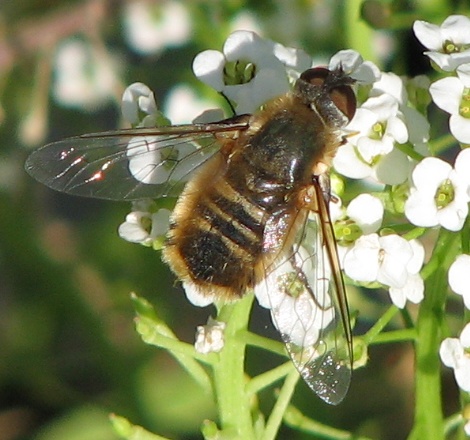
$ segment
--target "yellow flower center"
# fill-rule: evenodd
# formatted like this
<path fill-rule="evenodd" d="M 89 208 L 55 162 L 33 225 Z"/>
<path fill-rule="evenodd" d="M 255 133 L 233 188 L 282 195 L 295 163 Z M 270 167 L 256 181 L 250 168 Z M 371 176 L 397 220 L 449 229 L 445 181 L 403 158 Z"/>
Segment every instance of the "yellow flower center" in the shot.
<path fill-rule="evenodd" d="M 453 42 L 449 40 L 446 40 L 443 44 L 443 53 L 448 54 L 450 54 L 457 53 L 461 51 L 461 48 Z"/>
<path fill-rule="evenodd" d="M 227 62 L 224 67 L 224 85 L 236 85 L 245 84 L 251 81 L 255 77 L 256 73 L 256 65 L 251 62 L 247 61 L 238 60 L 231 62 Z"/>
<path fill-rule="evenodd" d="M 452 183 L 449 179 L 446 179 L 439 187 L 436 192 L 435 197 L 434 197 L 436 205 L 438 209 L 442 209 L 446 207 L 454 200 L 455 196 L 455 189 Z"/>
<path fill-rule="evenodd" d="M 386 125 L 385 123 L 377 122 L 372 127 L 369 137 L 374 140 L 381 140 L 384 135 L 386 129 Z"/>
<path fill-rule="evenodd" d="M 459 113 L 462 117 L 466 118 L 470 118 L 470 90 L 469 88 L 465 88 L 463 93 L 461 99 L 459 107 Z"/>

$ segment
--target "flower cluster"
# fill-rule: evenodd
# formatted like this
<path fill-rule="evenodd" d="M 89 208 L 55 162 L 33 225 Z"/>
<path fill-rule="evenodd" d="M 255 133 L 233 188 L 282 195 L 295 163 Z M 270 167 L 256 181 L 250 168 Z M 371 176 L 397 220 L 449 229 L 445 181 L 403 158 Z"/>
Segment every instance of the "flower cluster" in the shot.
<path fill-rule="evenodd" d="M 435 104 L 450 114 L 450 131 L 458 142 L 470 144 L 470 18 L 451 15 L 440 27 L 418 20 L 414 26 L 415 35 L 430 50 L 424 53 L 442 70 L 453 75 L 432 83 L 425 77 L 408 79 L 384 72 L 352 50 L 339 51 L 327 64 L 330 69 L 340 68 L 354 79 L 358 105 L 356 114 L 344 131 L 344 143 L 333 160 L 337 194 L 330 199 L 330 210 L 340 254 L 339 262 L 348 278 L 366 287 L 387 287 L 393 304 L 403 309 L 408 301 L 417 304 L 424 298 L 424 282 L 420 272 L 425 261 L 424 247 L 416 237 L 420 236 L 419 228 L 442 227 L 450 231 L 460 231 L 466 222 L 470 197 L 470 149 L 455 154 L 454 166 L 437 157 L 429 157 L 430 126 L 424 114 L 431 97 Z M 193 62 L 194 73 L 203 82 L 221 93 L 229 102 L 237 114 L 253 113 L 269 100 L 288 91 L 302 72 L 313 65 L 312 58 L 300 50 L 286 47 L 247 31 L 235 31 L 228 37 L 221 52 L 212 49 L 200 53 Z M 314 345 L 323 331 L 336 317 L 329 285 L 333 270 L 323 252 L 324 243 L 313 212 L 303 231 L 305 238 L 290 259 L 268 270 L 265 279 L 254 288 L 259 304 L 270 309 L 277 327 L 285 340 L 302 347 Z M 143 184 L 163 184 L 171 176 L 179 181 L 198 165 L 192 161 L 185 164 L 184 157 L 197 157 L 201 149 L 190 142 L 173 145 L 170 137 L 167 145 L 157 137 L 137 145 L 129 145 L 130 173 Z M 120 235 L 127 240 L 161 248 L 164 230 L 168 223 L 168 213 L 148 205 L 135 204 L 120 230 Z M 127 89 L 123 102 L 123 114 L 135 126 L 149 127 L 169 124 L 157 109 L 152 92 L 141 83 Z M 454 368 L 457 381 L 464 390 L 469 391 L 467 342 L 468 325 L 459 338 L 442 342 L 441 355 L 444 364 Z M 470 256 L 462 253 L 449 268 L 449 284 L 454 292 L 462 296 L 466 307 L 470 309 L 470 291 L 467 280 L 470 267 Z M 223 346 L 223 328 L 212 323 L 198 331 L 197 349 L 202 352 L 216 351 Z M 366 180 L 364 186 L 373 192 L 352 198 L 345 194 L 343 177 Z M 214 302 L 215 298 L 201 295 L 189 282 L 184 287 L 189 300 L 195 305 L 204 306 Z M 399 231 L 413 232 L 408 238 Z M 194 101 L 185 91 L 185 99 Z M 347 203 L 341 206 L 340 195 Z M 200 102 L 194 107 L 200 109 Z"/>
<path fill-rule="evenodd" d="M 132 206 L 132 210 L 126 217 L 125 221 L 119 226 L 118 233 L 120 237 L 127 241 L 153 247 L 155 249 L 161 249 L 164 243 L 164 238 L 168 228 L 170 215 L 170 211 L 166 209 L 157 209 L 154 202 L 147 200 L 133 202 Z"/>
<path fill-rule="evenodd" d="M 235 31 L 227 38 L 222 52 L 211 50 L 207 50 L 197 55 L 193 63 L 193 69 L 196 76 L 202 81 L 221 93 L 234 103 L 237 114 L 252 113 L 269 100 L 283 94 L 289 90 L 291 80 L 298 78 L 301 72 L 312 66 L 312 59 L 307 54 L 300 50 L 286 47 L 272 41 L 261 38 L 253 32 L 243 31 Z"/>
<path fill-rule="evenodd" d="M 449 126 L 451 134 L 460 142 L 470 144 L 470 103 L 469 98 L 470 76 L 470 18 L 459 15 L 451 15 L 439 26 L 422 21 L 416 21 L 413 28 L 417 37 L 424 46 L 430 50 L 424 53 L 442 70 L 452 75 L 437 81 L 431 84 L 430 91 L 433 100 L 438 107 L 450 114 Z"/>
<path fill-rule="evenodd" d="M 196 332 L 196 336 L 195 347 L 196 351 L 202 354 L 207 354 L 211 352 L 217 352 L 221 351 L 224 345 L 224 332 L 226 325 L 224 322 L 214 320 L 212 317 L 209 317 L 207 325 L 202 326 L 198 326 Z"/>
<path fill-rule="evenodd" d="M 418 240 L 408 241 L 396 234 L 380 236 L 375 233 L 361 236 L 347 253 L 344 259 L 344 270 L 353 280 L 370 283 L 378 282 L 389 287 L 389 293 L 394 304 L 398 307 L 403 308 L 407 300 L 417 304 L 423 299 L 424 289 L 424 284 L 419 272 L 424 262 L 424 249 Z"/>
<path fill-rule="evenodd" d="M 470 149 L 461 151 L 456 159 L 454 168 L 442 160 L 434 157 L 426 158 L 419 163 L 413 171 L 412 176 L 413 185 L 410 191 L 410 195 L 405 204 L 405 213 L 410 222 L 418 226 L 430 227 L 440 225 L 448 230 L 455 231 L 461 230 L 468 214 L 468 203 L 470 199 L 470 175 L 468 171 L 470 167 Z"/>

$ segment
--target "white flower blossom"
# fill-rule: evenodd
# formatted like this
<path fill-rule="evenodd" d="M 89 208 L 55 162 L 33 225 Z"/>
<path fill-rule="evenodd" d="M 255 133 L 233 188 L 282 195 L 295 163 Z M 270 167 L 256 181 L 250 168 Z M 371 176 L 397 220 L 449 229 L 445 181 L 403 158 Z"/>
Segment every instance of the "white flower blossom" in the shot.
<path fill-rule="evenodd" d="M 315 301 L 304 284 L 304 280 L 300 279 L 291 262 L 287 260 L 270 272 L 255 288 L 255 294 L 260 305 L 271 310 L 274 324 L 281 334 L 288 336 L 289 341 L 301 347 L 309 346 L 316 343 L 321 330 L 326 328 L 334 319 L 335 311 L 328 293 L 328 289 L 330 274 L 328 268 L 320 266 L 323 259 L 317 260 L 317 266 L 313 265 L 312 258 L 305 249 L 301 248 L 296 254 L 296 264 L 306 276 L 306 282 L 315 289 Z"/>
<path fill-rule="evenodd" d="M 157 107 L 154 94 L 148 86 L 137 81 L 126 88 L 123 94 L 121 105 L 121 111 L 124 118 L 134 126 L 140 125 L 138 126 L 148 127 L 155 126 L 157 111 Z"/>
<path fill-rule="evenodd" d="M 461 229 L 468 214 L 468 210 L 470 177 L 468 172 L 470 165 L 470 150 L 462 150 L 456 160 L 454 168 L 443 160 L 433 157 L 423 159 L 415 168 L 412 174 L 413 186 L 410 191 L 410 195 L 405 204 L 405 214 L 409 221 L 418 226 L 431 227 L 440 225 L 449 230 L 456 231 Z"/>
<path fill-rule="evenodd" d="M 274 43 L 274 53 L 277 58 L 282 62 L 285 67 L 288 78 L 291 83 L 293 83 L 299 78 L 301 73 L 308 69 L 312 67 L 312 57 L 305 52 L 301 49 L 286 47 L 278 43 Z"/>
<path fill-rule="evenodd" d="M 169 226 L 170 211 L 166 209 L 161 209 L 154 211 L 151 201 L 145 200 L 143 201 L 133 202 L 132 211 L 126 217 L 125 222 L 119 226 L 118 233 L 120 237 L 129 242 L 138 243 L 148 246 L 153 246 L 160 249 L 163 244 L 164 238 Z"/>
<path fill-rule="evenodd" d="M 221 52 L 214 50 L 207 50 L 197 55 L 193 63 L 193 71 L 199 79 L 224 95 L 236 104 L 236 110 L 238 114 L 251 113 L 270 99 L 281 95 L 289 90 L 289 83 L 286 68 L 295 69 L 298 64 L 305 65 L 305 55 L 301 52 L 287 49 L 269 40 L 263 39 L 253 32 L 245 31 L 235 31 L 227 39 Z"/>
<path fill-rule="evenodd" d="M 206 295 L 202 294 L 195 284 L 191 282 L 182 281 L 182 285 L 186 296 L 189 301 L 192 304 L 198 307 L 205 307 L 213 303 L 216 299 L 216 297 L 212 295 Z"/>
<path fill-rule="evenodd" d="M 338 252 L 342 268 L 345 255 L 352 245 L 360 236 L 370 234 L 378 230 L 383 220 L 384 208 L 382 202 L 377 198 L 369 194 L 364 193 L 351 200 L 347 207 L 336 207 L 332 214 L 331 207 L 333 204 L 330 201 L 330 211 L 331 219 L 334 224 L 335 234 L 338 245 Z"/>
<path fill-rule="evenodd" d="M 219 352 L 223 349 L 224 345 L 224 331 L 226 326 L 225 322 L 215 320 L 210 316 L 207 324 L 202 326 L 197 326 L 195 345 L 196 352 L 203 354 L 207 354 L 213 352 Z"/>
<path fill-rule="evenodd" d="M 342 68 L 345 73 L 357 81 L 358 81 L 359 85 L 364 85 L 371 84 L 380 79 L 380 70 L 372 61 L 364 61 L 361 55 L 356 51 L 349 49 L 347 50 L 342 50 L 336 53 L 330 60 L 328 67 L 331 70 L 338 68 Z"/>
<path fill-rule="evenodd" d="M 136 51 L 143 54 L 154 54 L 160 52 L 166 47 L 182 45 L 187 42 L 191 34 L 191 19 L 188 10 L 181 2 L 175 1 L 166 1 L 154 3 L 155 4 L 144 1 L 125 2 L 124 13 L 124 23 L 125 35 L 131 47 Z"/>
<path fill-rule="evenodd" d="M 408 275 L 405 285 L 402 287 L 390 286 L 389 293 L 392 301 L 397 307 L 402 308 L 405 306 L 407 300 L 415 304 L 420 303 L 424 297 L 424 281 L 419 274 L 423 264 L 425 255 L 424 248 L 418 240 L 411 240 L 409 243 L 413 252 L 413 256 L 406 266 Z"/>
<path fill-rule="evenodd" d="M 381 95 L 369 98 L 356 112 L 347 129 L 352 135 L 347 137 L 347 144 L 339 148 L 333 162 L 335 169 L 345 176 L 357 179 L 371 177 L 385 184 L 400 184 L 408 177 L 408 157 L 393 147 L 395 142 L 401 144 L 408 141 L 408 131 L 403 119 L 403 115 L 399 110 L 399 103 L 394 97 L 388 94 Z"/>
<path fill-rule="evenodd" d="M 400 106 L 406 105 L 408 99 L 406 90 L 404 82 L 402 78 L 392 72 L 382 72 L 379 79 L 374 83 L 370 91 L 369 96 L 372 97 L 379 96 L 385 94 L 390 95 L 397 100 Z"/>
<path fill-rule="evenodd" d="M 354 198 L 349 204 L 346 210 L 346 215 L 356 223 L 360 227 L 363 234 L 369 234 L 377 231 L 381 224 L 383 219 L 384 209 L 382 202 L 378 198 L 366 193 L 364 193 Z"/>
<path fill-rule="evenodd" d="M 391 299 L 397 307 L 403 308 L 407 299 L 413 302 L 422 301 L 424 286 L 416 277 L 424 261 L 424 251 L 421 244 L 417 240 L 413 244 L 397 235 L 391 235 L 380 237 L 376 234 L 370 234 L 360 237 L 346 254 L 344 258 L 344 269 L 346 274 L 354 280 L 362 282 L 378 282 L 390 287 Z"/>
<path fill-rule="evenodd" d="M 469 281 L 470 267 L 470 255 L 464 254 L 460 254 L 452 264 L 449 269 L 448 274 L 448 281 L 451 288 L 455 293 L 462 296 L 464 301 L 465 307 L 470 310 L 470 285 Z"/>
<path fill-rule="evenodd" d="M 60 103 L 66 106 L 92 109 L 101 106 L 114 96 L 114 90 L 117 82 L 116 73 L 116 65 L 113 65 L 113 61 L 99 55 L 91 45 L 82 40 L 70 39 L 59 45 L 54 61 L 54 68 L 55 72 L 52 90 L 54 98 Z"/>
<path fill-rule="evenodd" d="M 206 157 L 203 151 L 198 151 L 198 145 L 190 141 L 186 142 L 180 141 L 175 144 L 175 138 L 178 139 L 178 134 L 173 135 L 141 136 L 131 138 L 128 143 L 127 148 L 127 156 L 129 160 L 129 171 L 136 180 L 145 184 L 166 184 L 170 185 L 188 181 L 191 171 L 197 167 Z"/>
<path fill-rule="evenodd" d="M 432 83 L 430 87 L 430 93 L 433 100 L 438 107 L 451 115 L 449 121 L 449 127 L 452 134 L 459 142 L 470 144 L 470 77 L 469 73 L 470 69 L 470 64 L 466 64 L 459 67 L 457 71 L 457 77 L 447 77 Z"/>
<path fill-rule="evenodd" d="M 413 28 L 415 34 L 418 39 L 426 48 L 431 50 L 423 52 L 442 69 L 446 71 L 453 71 L 461 64 L 470 62 L 470 19 L 462 15 L 451 15 L 445 19 L 440 27 L 436 25 L 423 21 L 415 21 Z"/>
<path fill-rule="evenodd" d="M 181 84 L 171 89 L 166 98 L 164 105 L 164 109 L 163 113 L 169 118 L 174 125 L 192 123 L 196 118 L 199 122 L 200 115 L 209 111 L 207 109 L 215 107 L 215 103 L 205 99 L 201 99 L 188 85 Z M 221 109 L 214 109 L 212 115 L 213 115 L 211 121 L 207 120 L 204 122 L 212 122 L 223 119 L 225 117 Z"/>
<path fill-rule="evenodd" d="M 189 140 L 185 142 L 181 140 L 177 134 L 160 135 L 136 136 L 129 139 L 126 152 L 129 162 L 128 166 L 131 174 L 137 181 L 147 184 L 161 184 L 183 182 L 189 178 L 190 173 L 205 157 L 202 149 L 196 153 L 200 146 Z M 134 83 L 125 90 L 122 100 L 122 114 L 133 126 L 150 128 L 169 124 L 169 120 L 157 109 L 153 92 L 143 83 Z"/>
<path fill-rule="evenodd" d="M 441 344 L 439 353 L 443 364 L 450 368 L 454 369 L 454 375 L 458 385 L 463 391 L 470 392 L 470 356 L 469 352 L 470 346 L 470 323 L 468 322 L 462 331 L 459 338 L 446 338 Z"/>

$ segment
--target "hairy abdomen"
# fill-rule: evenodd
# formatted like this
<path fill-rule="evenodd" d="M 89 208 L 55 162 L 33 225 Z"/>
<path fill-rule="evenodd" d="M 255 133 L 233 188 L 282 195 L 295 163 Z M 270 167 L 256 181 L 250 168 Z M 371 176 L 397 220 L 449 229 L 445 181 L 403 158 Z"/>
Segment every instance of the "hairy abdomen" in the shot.
<path fill-rule="evenodd" d="M 187 185 L 174 210 L 163 257 L 182 282 L 192 284 L 201 294 L 218 295 L 233 299 L 241 296 L 250 288 L 254 287 L 265 275 L 265 270 L 291 243 L 306 214 L 297 197 L 304 188 L 312 184 L 312 171 L 322 154 L 326 143 L 314 137 L 319 122 L 317 116 L 310 110 L 306 108 L 301 111 L 306 114 L 299 122 L 296 114 L 282 111 L 265 121 L 260 128 L 249 134 L 249 142 L 236 141 L 230 154 L 225 155 L 221 153 L 212 158 Z"/>

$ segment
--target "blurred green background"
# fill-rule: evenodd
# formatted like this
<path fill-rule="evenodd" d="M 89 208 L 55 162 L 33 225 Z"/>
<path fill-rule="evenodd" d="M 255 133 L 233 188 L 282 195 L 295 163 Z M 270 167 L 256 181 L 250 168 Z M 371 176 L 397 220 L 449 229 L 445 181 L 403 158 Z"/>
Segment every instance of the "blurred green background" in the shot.
<path fill-rule="evenodd" d="M 434 13 L 418 2 L 387 2 L 399 12 L 408 9 L 409 16 L 399 25 L 387 21 L 381 8 L 372 15 L 383 25 L 397 28 L 393 31 L 376 31 L 359 18 L 360 1 L 275 0 L 259 2 L 249 0 L 168 2 L 164 1 L 134 2 L 103 0 L 75 1 L 1 0 L 0 13 L 0 440 L 28 439 L 41 440 L 116 440 L 107 415 L 117 412 L 149 430 L 176 439 L 200 438 L 198 431 L 202 419 L 214 417 L 213 403 L 205 401 L 192 381 L 168 354 L 145 345 L 134 331 L 132 305 L 128 295 L 133 291 L 149 300 L 182 340 L 193 342 L 196 325 L 205 323 L 212 310 L 191 307 L 166 267 L 160 261 L 160 255 L 150 249 L 125 242 L 118 237 L 117 228 L 131 208 L 129 204 L 76 198 L 53 192 L 32 180 L 23 170 L 24 160 L 33 148 L 69 136 L 121 127 L 119 104 L 124 86 L 140 80 L 154 90 L 158 103 L 173 112 L 179 103 L 170 97 L 173 87 L 186 83 L 199 96 L 217 102 L 218 97 L 195 80 L 190 67 L 195 54 L 206 49 L 220 49 L 231 30 L 249 28 L 285 45 L 301 48 L 323 61 L 340 49 L 353 47 L 384 69 L 392 69 L 399 74 L 423 73 L 417 45 L 412 44 L 410 29 L 413 18 L 424 18 Z M 404 439 L 412 422 L 413 352 L 409 345 L 371 350 L 369 365 L 355 374 L 351 390 L 345 402 L 337 408 L 323 405 L 303 384 L 299 384 L 294 402 L 306 415 L 332 425 L 382 439 Z M 360 329 L 369 326 L 385 306 L 379 300 L 388 298 L 381 294 L 354 307 L 361 308 Z M 247 369 L 253 375 L 279 363 L 279 359 L 250 352 Z M 266 334 L 274 334 L 268 315 L 255 306 L 252 324 Z M 284 427 L 278 438 L 312 438 Z M 261 406 L 269 407 L 274 398 L 274 390 L 263 392 Z M 452 385 L 448 385 L 450 395 L 456 393 Z"/>

